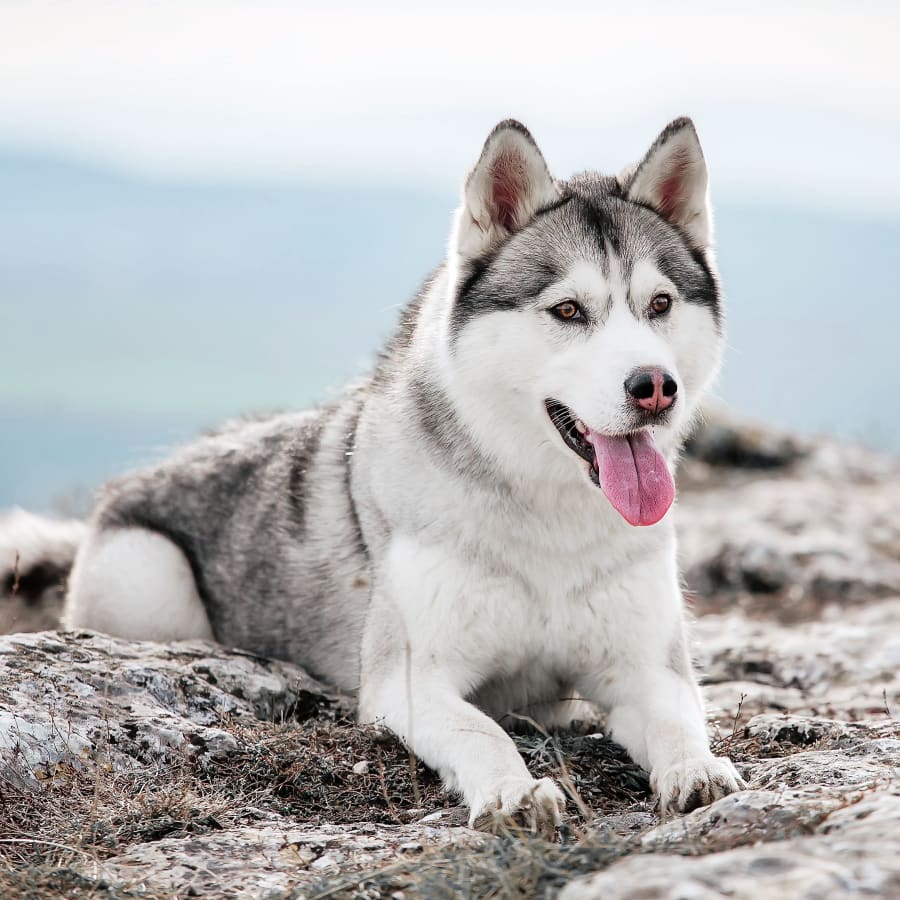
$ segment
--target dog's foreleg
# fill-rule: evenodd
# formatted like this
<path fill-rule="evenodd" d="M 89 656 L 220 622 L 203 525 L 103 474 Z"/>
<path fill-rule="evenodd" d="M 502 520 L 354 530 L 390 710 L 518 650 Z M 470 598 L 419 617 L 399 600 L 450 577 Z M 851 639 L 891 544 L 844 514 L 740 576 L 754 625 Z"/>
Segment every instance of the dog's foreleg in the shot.
<path fill-rule="evenodd" d="M 446 787 L 460 793 L 470 810 L 469 826 L 493 832 L 524 830 L 550 837 L 561 820 L 564 804 L 562 793 L 552 780 L 532 778 L 509 735 L 494 721 L 447 687 L 445 678 L 439 672 L 425 673 L 414 669 L 407 674 L 396 668 L 376 686 L 370 685 L 361 695 L 361 716 L 364 720 L 384 725 L 398 735 L 420 759 L 440 774 Z"/>
<path fill-rule="evenodd" d="M 669 811 L 686 812 L 709 803 L 746 786 L 729 759 L 715 757 L 710 750 L 701 695 L 686 650 L 680 622 L 666 653 L 650 652 L 619 660 L 612 668 L 612 682 L 607 687 L 610 713 L 608 722 L 612 738 L 625 747 L 634 760 L 649 771 L 652 789 L 658 795 L 661 815 L 665 816 Z M 655 645 L 651 639 L 646 646 L 650 649 Z"/>
<path fill-rule="evenodd" d="M 706 737 L 702 710 L 694 700 L 692 687 L 678 675 L 662 670 L 648 675 L 641 688 L 634 684 L 610 714 L 609 725 L 613 739 L 624 746 L 634 758 L 650 772 L 652 788 L 659 798 L 660 812 L 664 816 L 670 811 L 687 812 L 710 803 L 745 786 L 730 760 L 713 756 Z"/>
<path fill-rule="evenodd" d="M 510 737 L 495 721 L 464 699 L 466 694 L 490 671 L 502 633 L 479 622 L 479 605 L 490 600 L 476 588 L 480 580 L 437 548 L 420 547 L 395 539 L 374 594 L 363 641 L 360 698 L 360 719 L 389 727 L 426 764 L 439 772 L 447 788 L 459 792 L 470 809 L 470 825 L 493 832 L 524 830 L 550 837 L 564 810 L 564 797 L 553 780 L 532 778 Z"/>

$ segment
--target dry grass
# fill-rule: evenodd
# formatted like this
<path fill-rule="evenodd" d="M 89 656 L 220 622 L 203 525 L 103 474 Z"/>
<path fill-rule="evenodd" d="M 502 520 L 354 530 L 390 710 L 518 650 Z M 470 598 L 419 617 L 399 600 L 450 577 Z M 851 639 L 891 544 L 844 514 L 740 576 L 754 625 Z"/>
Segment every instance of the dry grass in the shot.
<path fill-rule="evenodd" d="M 406 823 L 458 801 L 444 792 L 436 776 L 414 761 L 396 741 L 327 711 L 304 722 L 270 723 L 220 722 L 237 740 L 237 748 L 221 759 L 202 763 L 184 755 L 171 765 L 114 775 L 102 758 L 86 765 L 61 765 L 37 788 L 27 788 L 23 782 L 0 777 L 0 897 L 47 898 L 160 898 L 174 896 L 114 879 L 103 863 L 128 848 L 169 838 L 201 835 L 238 825 L 254 824 L 275 812 L 291 822 L 311 824 Z M 488 841 L 476 850 L 446 847 L 406 856 L 376 871 L 323 880 L 310 893 L 322 897 L 379 897 L 401 892 L 432 897 L 478 896 L 510 898 L 548 896 L 575 875 L 600 870 L 624 855 L 641 850 L 626 821 L 648 822 L 653 808 L 646 776 L 615 743 L 577 733 L 551 736 L 536 734 L 514 737 L 534 776 L 555 776 L 569 793 L 569 823 L 559 845 L 520 836 Z M 747 735 L 738 709 L 729 733 L 713 747 L 740 762 L 830 746 L 832 739 L 803 744 L 789 738 L 765 742 Z M 897 722 L 885 722 L 885 736 L 898 734 Z M 369 763 L 366 773 L 353 773 L 359 762 Z M 602 819 L 593 819 L 592 810 L 602 811 Z M 608 825 L 619 814 L 617 828 Z"/>
<path fill-rule="evenodd" d="M 152 892 L 130 890 L 109 880 L 102 861 L 123 848 L 173 835 L 195 834 L 222 827 L 217 815 L 226 822 L 234 813 L 232 805 L 192 778 L 189 765 L 113 777 L 102 764 L 88 767 L 61 767 L 36 790 L 3 782 L 0 803 L 2 834 L 0 842 L 0 897 L 26 897 L 42 900 L 51 897 L 154 897 Z"/>
<path fill-rule="evenodd" d="M 130 847 L 172 837 L 199 835 L 253 821 L 254 816 L 273 812 L 300 823 L 405 823 L 458 801 L 444 792 L 436 776 L 417 762 L 394 740 L 342 718 L 325 716 L 287 724 L 222 722 L 237 740 L 238 749 L 223 759 L 201 764 L 186 755 L 173 765 L 114 775 L 102 758 L 86 765 L 61 765 L 37 789 L 14 779 L 0 779 L 0 896 L 45 899 L 51 897 L 159 897 L 149 889 L 115 882 L 104 868 L 104 861 Z M 621 841 L 594 836 L 593 842 L 572 843 L 573 836 L 581 837 L 589 809 L 618 810 L 650 809 L 646 776 L 612 742 L 576 735 L 553 737 L 535 735 L 514 738 L 534 774 L 560 776 L 569 788 L 572 830 L 562 835 L 568 846 L 555 846 L 536 841 L 504 840 L 477 851 L 448 851 L 371 876 L 372 888 L 430 878 L 450 884 L 499 882 L 506 897 L 511 885 L 526 885 L 537 890 L 574 866 L 594 866 L 621 853 Z M 367 761 L 368 772 L 356 775 L 353 766 Z"/>
<path fill-rule="evenodd" d="M 576 844 L 558 845 L 532 838 L 512 837 L 498 839 L 472 851 L 444 848 L 428 851 L 420 856 L 403 860 L 368 875 L 321 881 L 319 885 L 286 894 L 285 900 L 303 896 L 323 900 L 327 898 L 375 898 L 395 896 L 427 897 L 440 900 L 464 897 L 498 898 L 530 898 L 550 896 L 573 877 L 601 870 L 638 847 L 635 842 L 602 832 L 589 835 Z"/>

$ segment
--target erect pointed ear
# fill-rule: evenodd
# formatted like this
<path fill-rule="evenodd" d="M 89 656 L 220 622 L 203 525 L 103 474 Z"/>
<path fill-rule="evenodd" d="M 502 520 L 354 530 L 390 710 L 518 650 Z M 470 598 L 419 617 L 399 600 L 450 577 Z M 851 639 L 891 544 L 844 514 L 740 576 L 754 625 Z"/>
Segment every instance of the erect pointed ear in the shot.
<path fill-rule="evenodd" d="M 455 237 L 456 250 L 465 258 L 474 258 L 486 252 L 511 234 L 524 227 L 533 217 L 536 211 L 558 199 L 559 191 L 535 142 L 526 128 L 515 120 L 507 120 L 497 125 L 488 137 L 479 160 L 465 182 L 462 205 L 458 213 Z"/>
<path fill-rule="evenodd" d="M 652 207 L 664 218 L 683 230 L 700 249 L 710 245 L 712 225 L 707 195 L 708 179 L 706 164 L 694 125 L 689 118 L 679 118 L 672 122 L 662 131 L 643 160 L 625 181 L 628 198 Z"/>

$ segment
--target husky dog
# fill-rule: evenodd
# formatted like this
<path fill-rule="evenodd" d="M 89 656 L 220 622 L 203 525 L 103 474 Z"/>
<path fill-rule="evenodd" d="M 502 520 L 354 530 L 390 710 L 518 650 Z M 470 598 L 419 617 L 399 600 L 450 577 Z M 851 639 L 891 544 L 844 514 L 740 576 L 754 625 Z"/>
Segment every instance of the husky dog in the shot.
<path fill-rule="evenodd" d="M 687 649 L 672 516 L 674 466 L 679 448 L 720 365 L 724 318 L 712 250 L 705 162 L 692 121 L 680 118 L 664 129 L 640 164 L 615 177 L 586 172 L 567 181 L 554 179 L 528 130 L 511 120 L 493 129 L 464 185 L 445 260 L 409 305 L 370 376 L 318 410 L 231 422 L 157 466 L 106 485 L 78 548 L 69 583 L 63 623 L 140 640 L 206 639 L 293 661 L 339 688 L 358 692 L 360 719 L 388 727 L 465 799 L 475 826 L 497 831 L 510 825 L 549 835 L 563 815 L 564 796 L 552 779 L 534 779 L 498 720 L 511 711 L 553 725 L 576 695 L 606 710 L 610 734 L 648 771 L 662 810 L 686 811 L 743 787 L 731 762 L 710 753 L 700 695 Z"/>

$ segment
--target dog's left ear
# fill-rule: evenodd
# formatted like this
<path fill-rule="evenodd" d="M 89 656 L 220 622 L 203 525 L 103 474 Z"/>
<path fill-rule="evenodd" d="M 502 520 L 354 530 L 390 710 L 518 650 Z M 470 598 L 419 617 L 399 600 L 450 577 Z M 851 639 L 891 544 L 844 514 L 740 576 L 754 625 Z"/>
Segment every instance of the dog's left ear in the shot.
<path fill-rule="evenodd" d="M 471 259 L 483 254 L 526 225 L 538 210 L 554 202 L 560 195 L 541 153 L 528 130 L 516 120 L 507 120 L 497 125 L 488 137 L 478 161 L 465 182 L 462 205 L 458 213 L 455 238 L 456 248 L 462 257 Z"/>
<path fill-rule="evenodd" d="M 668 221 L 682 229 L 699 248 L 707 248 L 711 241 L 712 224 L 707 195 L 708 179 L 706 164 L 694 125 L 689 118 L 681 118 L 672 122 L 664 129 L 642 161 L 632 173 L 623 179 L 629 199 L 649 205 Z"/>

